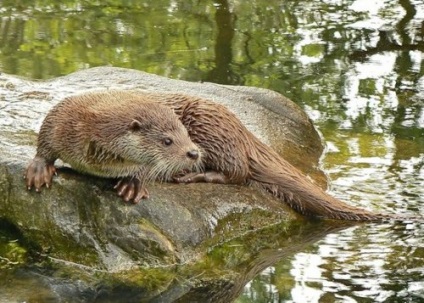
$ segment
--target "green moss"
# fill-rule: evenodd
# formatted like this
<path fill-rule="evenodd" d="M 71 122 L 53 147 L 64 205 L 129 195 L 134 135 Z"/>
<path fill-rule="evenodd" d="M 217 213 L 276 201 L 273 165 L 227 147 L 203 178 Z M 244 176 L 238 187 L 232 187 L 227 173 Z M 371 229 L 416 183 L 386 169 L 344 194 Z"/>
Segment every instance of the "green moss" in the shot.
<path fill-rule="evenodd" d="M 23 246 L 22 236 L 14 226 L 4 221 L 0 221 L 0 269 L 10 268 L 16 266 L 21 265 L 26 263 L 28 258 L 28 252 L 24 245 Z"/>
<path fill-rule="evenodd" d="M 261 230 L 266 230 L 270 225 L 279 224 L 286 219 L 286 223 L 291 221 L 287 221 L 287 214 L 277 213 L 273 213 L 272 212 L 256 209 L 250 211 L 246 211 L 242 213 L 231 213 L 223 219 L 219 221 L 214 231 L 215 235 L 214 237 L 204 243 L 203 247 L 213 246 L 225 243 L 237 235 L 255 234 Z"/>
<path fill-rule="evenodd" d="M 44 237 L 37 239 L 37 243 L 41 244 L 41 248 L 39 248 L 39 253 L 47 255 L 58 259 L 62 259 L 67 261 L 85 265 L 86 266 L 95 266 L 99 264 L 99 260 L 98 255 L 94 248 L 89 248 L 78 245 L 74 242 L 67 238 L 62 235 L 54 233 L 50 233 Z M 31 235 L 31 233 L 27 233 L 27 235 Z M 33 238 L 35 239 L 35 235 Z"/>
<path fill-rule="evenodd" d="M 139 222 L 139 228 L 147 234 L 155 235 L 152 238 L 160 242 L 164 246 L 162 247 L 158 246 L 156 241 L 151 241 L 149 247 L 149 251 L 154 255 L 160 258 L 166 259 L 170 259 L 169 262 L 175 261 L 172 256 L 169 255 L 169 251 L 173 251 L 174 249 L 173 245 L 169 239 L 165 236 L 161 230 L 160 230 L 154 225 L 149 221 L 143 218 Z M 166 250 L 163 249 L 166 248 Z"/>
<path fill-rule="evenodd" d="M 125 284 L 126 286 L 139 287 L 144 289 L 147 291 L 157 291 L 165 289 L 169 286 L 176 277 L 176 273 L 172 269 L 162 268 L 139 268 L 137 269 L 128 271 L 117 274 L 113 274 L 110 282 L 113 282 L 114 285 Z"/>
<path fill-rule="evenodd" d="M 24 264 L 27 262 L 27 258 L 28 254 L 26 249 L 20 244 L 18 240 L 8 240 L 1 236 L 0 237 L 0 269 L 10 268 L 11 267 Z"/>

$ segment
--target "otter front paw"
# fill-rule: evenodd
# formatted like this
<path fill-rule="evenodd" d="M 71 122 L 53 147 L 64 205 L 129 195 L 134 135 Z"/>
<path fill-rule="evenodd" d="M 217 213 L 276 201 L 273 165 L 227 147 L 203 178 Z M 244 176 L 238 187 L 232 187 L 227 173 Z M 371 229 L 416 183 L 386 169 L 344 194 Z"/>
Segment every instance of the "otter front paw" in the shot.
<path fill-rule="evenodd" d="M 174 181 L 178 183 L 200 183 L 198 182 L 215 183 L 224 184 L 228 183 L 228 178 L 223 174 L 218 172 L 212 171 L 208 171 L 206 172 L 200 172 L 202 173 L 197 172 L 189 173 L 185 175 L 178 177 L 174 177 Z"/>
<path fill-rule="evenodd" d="M 40 157 L 35 157 L 28 166 L 24 175 L 24 179 L 26 179 L 26 186 L 29 191 L 34 186 L 36 192 L 40 192 L 43 185 L 45 185 L 47 189 L 51 186 L 53 175 L 57 174 L 56 173 L 56 169 L 53 164 L 47 163 L 45 159 Z"/>
<path fill-rule="evenodd" d="M 113 188 L 117 190 L 118 196 L 122 197 L 125 202 L 133 201 L 132 203 L 136 204 L 142 199 L 149 199 L 149 194 L 147 190 L 140 179 L 132 177 L 126 177 L 119 180 L 118 183 Z"/>

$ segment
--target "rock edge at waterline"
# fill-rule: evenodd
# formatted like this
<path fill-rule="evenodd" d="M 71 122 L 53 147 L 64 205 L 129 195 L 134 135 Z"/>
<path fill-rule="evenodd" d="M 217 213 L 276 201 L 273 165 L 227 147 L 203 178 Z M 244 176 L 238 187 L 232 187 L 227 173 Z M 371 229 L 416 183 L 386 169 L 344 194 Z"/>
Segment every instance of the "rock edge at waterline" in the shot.
<path fill-rule="evenodd" d="M 113 182 L 75 174 L 70 169 L 61 169 L 51 188 L 39 194 L 26 191 L 22 179 L 22 173 L 28 162 L 35 154 L 36 136 L 43 118 L 51 107 L 66 96 L 87 91 L 106 89 L 145 90 L 158 92 L 180 92 L 203 97 L 225 105 L 237 114 L 249 129 L 295 164 L 304 163 L 302 169 L 323 183 L 325 179 L 316 167 L 322 148 L 318 135 L 305 113 L 289 100 L 277 93 L 264 89 L 218 85 L 209 83 L 194 83 L 170 79 L 133 70 L 108 67 L 100 67 L 81 71 L 48 81 L 30 81 L 3 74 L 0 76 L 1 98 L 1 148 L 0 185 L 1 201 L 0 210 L 3 218 L 15 225 L 42 250 L 48 250 L 52 256 L 70 261 L 113 271 L 127 269 L 141 262 L 149 265 L 179 263 L 194 259 L 199 255 L 196 249 L 201 243 L 214 237 L 219 223 L 235 213 L 241 214 L 238 222 L 225 223 L 243 225 L 243 220 L 252 220 L 251 216 L 258 216 L 264 220 L 254 219 L 257 228 L 295 218 L 293 214 L 283 205 L 267 195 L 246 187 L 203 184 L 180 185 L 174 184 L 154 184 L 150 186 L 151 198 L 137 205 L 124 205 L 112 190 Z M 236 237 L 244 232 L 243 228 L 235 228 L 232 236 Z"/>

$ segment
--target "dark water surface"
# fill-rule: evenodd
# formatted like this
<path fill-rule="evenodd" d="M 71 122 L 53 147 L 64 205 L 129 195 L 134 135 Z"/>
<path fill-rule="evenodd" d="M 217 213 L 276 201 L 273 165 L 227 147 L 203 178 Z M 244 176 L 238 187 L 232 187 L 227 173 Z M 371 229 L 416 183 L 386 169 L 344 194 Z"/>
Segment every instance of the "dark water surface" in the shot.
<path fill-rule="evenodd" d="M 422 0 L 335 0 L 283 1 L 265 0 L 243 1 L 117 1 L 25 1 L 0 1 L 0 72 L 42 79 L 64 75 L 83 68 L 105 65 L 133 68 L 177 79 L 263 87 L 279 91 L 302 106 L 322 132 L 328 150 L 322 164 L 330 177 L 332 193 L 345 201 L 365 208 L 392 213 L 424 214 L 424 67 L 424 4 Z M 304 250 L 269 267 L 246 285 L 237 302 L 424 302 L 424 224 L 405 222 L 401 224 L 363 224 L 328 236 Z"/>

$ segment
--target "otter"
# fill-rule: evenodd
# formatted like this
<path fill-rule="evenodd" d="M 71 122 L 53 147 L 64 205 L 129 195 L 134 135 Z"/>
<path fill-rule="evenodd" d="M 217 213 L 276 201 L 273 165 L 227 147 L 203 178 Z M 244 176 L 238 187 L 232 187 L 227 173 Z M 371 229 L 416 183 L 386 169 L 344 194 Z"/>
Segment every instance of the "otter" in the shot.
<path fill-rule="evenodd" d="M 202 98 L 182 94 L 150 93 L 140 93 L 150 100 L 155 100 L 172 108 L 188 131 L 190 137 L 195 144 L 200 147 L 202 155 L 202 165 L 203 171 L 193 171 L 181 176 L 176 176 L 175 181 L 180 183 L 203 182 L 230 184 L 245 184 L 270 193 L 304 216 L 327 219 L 361 221 L 381 221 L 393 219 L 404 220 L 402 216 L 376 213 L 352 206 L 331 196 L 311 181 L 299 170 L 252 134 L 231 111 L 224 106 Z"/>
<path fill-rule="evenodd" d="M 156 180 L 175 181 L 179 183 L 207 182 L 214 183 L 248 185 L 270 193 L 299 213 L 309 217 L 342 220 L 369 221 L 380 221 L 390 219 L 406 219 L 400 216 L 376 213 L 352 206 L 333 197 L 311 181 L 300 171 L 250 132 L 233 113 L 224 106 L 202 98 L 182 94 L 133 91 L 110 91 L 106 92 L 91 93 L 65 99 L 50 111 L 41 128 L 38 143 L 37 154 L 28 167 L 25 176 L 28 189 L 34 187 L 38 192 L 43 185 L 50 187 L 52 177 L 55 173 L 54 160 L 60 158 L 78 170 L 103 177 L 122 177 L 117 185 L 118 193 L 126 201 L 138 202 L 143 198 L 148 198 L 148 193 L 144 186 L 147 180 Z"/>
<path fill-rule="evenodd" d="M 28 190 L 34 187 L 37 192 L 41 191 L 42 186 L 50 187 L 56 170 L 54 163 L 59 158 L 78 171 L 102 177 L 120 178 L 115 187 L 119 195 L 126 201 L 138 202 L 150 196 L 145 186 L 148 181 L 155 180 L 170 181 L 175 174 L 185 170 L 198 171 L 201 164 L 201 150 L 190 138 L 186 129 L 170 107 L 152 101 L 146 96 L 115 92 L 97 92 L 68 97 L 52 108 L 45 118 L 40 129 L 36 155 L 27 168 L 24 176 Z"/>

